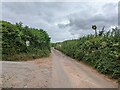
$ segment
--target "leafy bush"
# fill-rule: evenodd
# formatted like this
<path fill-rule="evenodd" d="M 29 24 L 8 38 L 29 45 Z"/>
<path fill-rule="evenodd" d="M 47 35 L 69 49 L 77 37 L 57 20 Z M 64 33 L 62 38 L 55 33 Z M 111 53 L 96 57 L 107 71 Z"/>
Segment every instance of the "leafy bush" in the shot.
<path fill-rule="evenodd" d="M 87 63 L 95 68 L 100 72 L 112 77 L 112 78 L 116 79 L 120 79 L 120 29 L 117 28 L 113 29 L 112 29 L 111 33 L 109 30 L 108 32 L 98 36 L 90 35 L 79 38 L 81 39 L 73 40 L 68 40 L 61 43 L 57 43 L 54 45 L 56 49 L 60 50 L 61 51 L 67 55 L 78 60 L 81 60 Z"/>
<path fill-rule="evenodd" d="M 0 23 L 2 27 L 2 54 L 3 60 L 15 60 L 14 56 L 22 54 L 25 55 L 29 56 L 30 55 L 28 54 L 33 55 L 34 59 L 36 57 L 44 57 L 49 55 L 50 51 L 50 39 L 48 35 L 44 30 L 40 29 L 30 28 L 27 26 L 23 26 L 21 22 L 20 23 L 12 24 L 9 22 L 4 21 L 0 21 Z M 30 42 L 29 46 L 26 45 L 26 41 L 29 41 Z"/>

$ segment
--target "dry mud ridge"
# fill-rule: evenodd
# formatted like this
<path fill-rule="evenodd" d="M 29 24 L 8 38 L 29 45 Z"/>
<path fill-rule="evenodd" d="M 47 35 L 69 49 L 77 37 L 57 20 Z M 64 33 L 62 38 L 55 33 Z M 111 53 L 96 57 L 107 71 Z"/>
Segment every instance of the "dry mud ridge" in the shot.
<path fill-rule="evenodd" d="M 20 62 L 2 61 L 0 62 L 2 66 L 1 78 L 0 77 L 1 84 L 0 82 L 1 87 L 8 88 L 117 88 L 118 86 L 117 82 L 113 80 L 109 79 L 105 76 L 99 73 L 95 70 L 89 66 L 88 66 L 81 62 L 78 62 L 66 56 L 60 52 L 54 49 L 52 49 L 52 52 L 49 58 L 35 59 L 37 60 L 32 61 Z"/>

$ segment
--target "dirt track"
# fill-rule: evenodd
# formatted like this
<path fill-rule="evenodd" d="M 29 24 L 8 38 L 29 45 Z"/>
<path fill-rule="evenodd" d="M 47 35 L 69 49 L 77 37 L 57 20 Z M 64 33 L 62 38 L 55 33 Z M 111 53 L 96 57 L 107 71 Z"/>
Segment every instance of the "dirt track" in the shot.
<path fill-rule="evenodd" d="M 109 79 L 103 75 L 99 74 L 97 71 L 90 67 L 86 65 L 81 62 L 78 62 L 74 60 L 69 57 L 65 56 L 65 55 L 58 51 L 53 49 L 52 53 L 53 59 L 52 57 L 53 67 L 53 87 L 58 87 L 56 88 L 62 87 L 67 88 L 71 87 L 72 88 L 110 88 L 117 87 L 117 84 L 113 81 Z"/>
<path fill-rule="evenodd" d="M 116 82 L 112 80 L 109 79 L 103 75 L 99 74 L 97 71 L 86 65 L 81 62 L 78 62 L 66 56 L 60 52 L 54 49 L 52 49 L 52 53 L 50 57 L 48 58 L 38 59 L 34 61 L 20 62 L 7 62 L 3 61 L 2 64 L 2 71 L 3 87 L 8 87 L 27 88 L 117 88 L 118 86 Z"/>

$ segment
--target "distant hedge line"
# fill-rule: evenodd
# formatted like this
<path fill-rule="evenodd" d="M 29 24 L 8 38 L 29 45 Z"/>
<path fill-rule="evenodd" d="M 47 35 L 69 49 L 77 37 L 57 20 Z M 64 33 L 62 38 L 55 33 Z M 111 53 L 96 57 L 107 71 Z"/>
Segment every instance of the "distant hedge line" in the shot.
<path fill-rule="evenodd" d="M 90 35 L 79 38 L 81 39 L 73 40 L 68 40 L 61 43 L 58 43 L 52 44 L 55 48 L 61 51 L 67 55 L 78 60 L 81 60 L 87 63 L 95 68 L 102 73 L 103 73 L 115 79 L 120 79 L 120 29 L 117 28 L 113 29 L 112 29 L 111 33 L 109 30 L 108 32 L 101 35 L 100 33 L 96 38 L 94 35 Z"/>
<path fill-rule="evenodd" d="M 23 26 L 22 22 L 16 23 L 17 24 L 12 24 L 9 22 L 4 21 L 0 21 L 0 23 L 2 27 L 2 60 L 24 60 L 28 58 L 28 59 L 43 57 L 49 56 L 50 50 L 50 39 L 48 35 L 44 30 L 40 29 L 31 28 L 27 26 Z M 30 42 L 29 43 L 29 46 L 26 45 L 26 41 Z"/>

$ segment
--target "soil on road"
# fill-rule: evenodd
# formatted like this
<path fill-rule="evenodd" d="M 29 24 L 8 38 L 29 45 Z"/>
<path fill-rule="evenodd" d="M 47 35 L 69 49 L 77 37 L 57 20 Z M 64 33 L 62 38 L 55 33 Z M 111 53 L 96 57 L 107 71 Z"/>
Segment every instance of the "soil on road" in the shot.
<path fill-rule="evenodd" d="M 54 49 L 52 51 L 52 61 L 53 65 L 52 78 L 52 86 L 58 88 L 62 87 L 65 88 L 117 88 L 118 86 L 116 82 L 112 80 L 109 79 L 103 75 L 99 73 L 95 70 L 89 66 L 84 64 L 85 63 L 75 61 L 75 60 L 71 58 L 66 56 L 60 52 Z"/>
<path fill-rule="evenodd" d="M 109 79 L 105 76 L 99 73 L 95 70 L 89 66 L 81 62 L 78 62 L 71 58 L 66 56 L 60 52 L 54 49 L 52 49 L 52 52 L 49 58 L 35 59 L 37 60 L 32 61 L 22 62 L 18 62 L 2 61 L 2 83 L 3 84 L 2 87 L 6 88 L 6 87 L 10 88 L 11 87 L 16 88 L 14 87 L 21 88 L 116 88 L 118 87 L 118 83 L 117 85 L 116 81 Z"/>
<path fill-rule="evenodd" d="M 51 56 L 48 58 L 37 59 L 33 61 L 20 62 L 16 62 L 4 61 L 2 63 L 2 87 L 7 88 L 46 88 L 50 87 L 50 83 L 52 82 L 48 82 L 52 80 L 49 80 L 51 76 L 52 67 L 51 66 Z"/>

